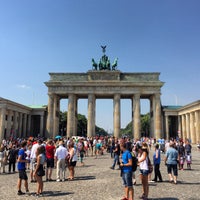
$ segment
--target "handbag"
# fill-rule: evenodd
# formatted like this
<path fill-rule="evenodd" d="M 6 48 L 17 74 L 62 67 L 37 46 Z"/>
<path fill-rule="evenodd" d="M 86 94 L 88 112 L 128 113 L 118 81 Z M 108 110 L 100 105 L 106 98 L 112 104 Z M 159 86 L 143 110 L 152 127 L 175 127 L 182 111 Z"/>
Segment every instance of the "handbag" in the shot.
<path fill-rule="evenodd" d="M 149 173 L 152 173 L 153 171 L 153 164 L 152 166 L 151 161 L 149 157 L 148 158 L 148 165 Z"/>
<path fill-rule="evenodd" d="M 44 166 L 40 164 L 39 168 L 37 172 L 37 175 L 40 176 L 44 176 L 45 175 L 45 171 L 43 167 Z"/>

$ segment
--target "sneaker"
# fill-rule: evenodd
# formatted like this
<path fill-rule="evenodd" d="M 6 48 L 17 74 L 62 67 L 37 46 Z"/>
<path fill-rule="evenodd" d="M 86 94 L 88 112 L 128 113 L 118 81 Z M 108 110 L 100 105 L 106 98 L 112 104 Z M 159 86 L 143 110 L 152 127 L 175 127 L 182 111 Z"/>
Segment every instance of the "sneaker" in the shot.
<path fill-rule="evenodd" d="M 114 167 L 111 167 L 109 168 L 114 170 Z"/>
<path fill-rule="evenodd" d="M 30 190 L 26 190 L 26 194 L 25 192 L 26 195 L 31 195 L 29 191 Z"/>
<path fill-rule="evenodd" d="M 59 182 L 62 180 L 58 179 L 55 181 Z"/>
<path fill-rule="evenodd" d="M 20 190 L 20 192 L 19 190 L 17 194 L 20 195 L 24 195 L 25 193 Z"/>
<path fill-rule="evenodd" d="M 151 183 L 154 183 L 156 181 L 151 180 L 147 182 Z"/>
<path fill-rule="evenodd" d="M 66 179 L 62 179 L 62 182 L 66 181 L 64 180 Z"/>

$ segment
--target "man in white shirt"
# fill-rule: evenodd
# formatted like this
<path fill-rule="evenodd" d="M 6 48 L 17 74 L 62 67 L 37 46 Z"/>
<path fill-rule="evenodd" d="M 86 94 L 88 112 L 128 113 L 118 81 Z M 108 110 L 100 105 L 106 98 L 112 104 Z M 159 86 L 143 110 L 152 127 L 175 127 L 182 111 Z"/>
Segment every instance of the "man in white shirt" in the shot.
<path fill-rule="evenodd" d="M 65 162 L 67 155 L 68 157 L 68 152 L 66 148 L 63 145 L 63 141 L 61 141 L 59 142 L 59 146 L 56 150 L 55 155 L 55 160 L 57 164 L 57 182 L 60 182 L 61 180 L 61 172 L 62 174 L 62 181 L 65 181 L 65 171 L 66 173 Z"/>
<path fill-rule="evenodd" d="M 34 176 L 33 178 L 33 173 L 35 169 L 36 163 L 36 152 L 38 147 L 42 144 L 42 140 L 38 139 L 37 141 L 38 142 L 34 144 L 31 149 L 30 158 L 30 174 L 31 182 L 36 182 Z"/>

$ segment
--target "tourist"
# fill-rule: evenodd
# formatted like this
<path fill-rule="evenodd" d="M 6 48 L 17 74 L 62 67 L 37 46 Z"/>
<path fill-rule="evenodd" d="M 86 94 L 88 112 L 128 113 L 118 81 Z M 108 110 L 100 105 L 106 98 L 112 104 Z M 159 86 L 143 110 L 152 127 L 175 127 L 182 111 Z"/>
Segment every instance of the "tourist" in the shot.
<path fill-rule="evenodd" d="M 8 172 L 11 173 L 11 166 L 14 174 L 15 173 L 15 169 L 17 157 L 18 151 L 16 150 L 16 146 L 11 144 L 8 152 L 8 158 L 9 164 L 8 162 L 9 166 Z"/>
<path fill-rule="evenodd" d="M 115 169 L 116 162 L 119 166 L 120 162 L 119 163 L 120 150 L 120 146 L 118 142 L 118 140 L 116 137 L 115 142 L 115 146 L 113 151 L 114 155 L 114 160 L 112 166 L 109 168 L 114 169 Z"/>
<path fill-rule="evenodd" d="M 29 161 L 24 158 L 26 158 L 25 149 L 26 151 L 27 142 L 25 141 L 24 140 L 21 144 L 21 148 L 18 153 L 18 158 L 17 162 L 18 160 L 17 166 L 19 174 L 18 182 L 17 186 L 18 190 L 18 195 L 21 195 L 26 194 L 22 192 L 21 188 L 22 180 L 24 180 L 24 184 L 26 192 L 27 193 L 29 193 L 28 184 L 28 178 L 26 172 L 26 163 L 29 162 Z"/>
<path fill-rule="evenodd" d="M 26 155 L 26 158 L 29 162 L 26 163 L 26 169 L 30 169 L 30 158 L 31 152 L 32 144 L 29 143 L 29 145 L 27 141 L 27 143 L 27 150 L 25 151 Z"/>
<path fill-rule="evenodd" d="M 200 151 L 200 141 L 198 141 L 197 144 L 197 150 Z"/>
<path fill-rule="evenodd" d="M 157 178 L 159 178 L 159 182 L 162 182 L 163 181 L 162 178 L 160 170 L 161 156 L 161 152 L 159 148 L 159 144 L 155 144 L 155 151 L 153 155 L 154 172 L 154 179 L 152 181 L 156 182 L 158 181 Z"/>
<path fill-rule="evenodd" d="M 149 189 L 148 180 L 149 171 L 148 164 L 148 146 L 147 144 L 143 142 L 142 145 L 142 147 L 138 147 L 139 152 L 138 163 L 140 167 L 140 174 L 142 185 L 142 196 L 139 197 L 143 199 L 143 200 L 147 200 L 148 198 Z"/>
<path fill-rule="evenodd" d="M 42 142 L 41 138 L 40 140 L 39 138 L 34 144 L 34 140 L 33 142 L 32 149 L 31 147 L 30 162 L 30 174 L 31 182 L 36 182 L 35 178 L 33 174 L 35 170 L 36 160 L 36 152 L 38 147 L 41 146 Z"/>
<path fill-rule="evenodd" d="M 123 152 L 122 156 L 122 160 L 120 164 L 121 170 L 122 181 L 123 181 L 125 196 L 120 200 L 133 200 L 134 198 L 134 194 L 132 178 L 132 156 L 129 150 L 126 149 L 126 143 L 123 141 L 121 141 L 120 146 L 120 148 Z"/>
<path fill-rule="evenodd" d="M 75 168 L 77 161 L 77 149 L 74 144 L 74 142 L 70 142 L 68 146 L 69 156 L 68 167 L 69 171 L 69 175 L 67 179 L 68 180 L 74 180 L 75 172 Z"/>
<path fill-rule="evenodd" d="M 169 178 L 169 182 L 172 183 L 177 184 L 178 169 L 177 168 L 178 155 L 178 151 L 175 149 L 174 145 L 175 145 L 173 141 L 170 141 L 169 147 L 166 153 L 165 158 L 164 160 L 166 165 L 167 165 L 167 170 Z M 172 170 L 173 172 L 173 177 L 172 174 Z"/>
<path fill-rule="evenodd" d="M 80 150 L 80 160 L 81 166 L 84 166 L 83 157 L 84 159 L 85 151 L 84 146 L 82 146 Z"/>
<path fill-rule="evenodd" d="M 55 160 L 57 167 L 56 165 L 57 170 L 56 175 L 57 173 L 57 182 L 60 182 L 61 180 L 61 173 L 62 175 L 62 181 L 65 181 L 66 167 L 65 168 L 66 158 L 68 154 L 68 153 L 67 149 L 62 145 L 64 144 L 62 140 L 60 142 L 59 140 L 59 145 L 57 149 L 56 147 L 55 156 Z"/>
<path fill-rule="evenodd" d="M 185 143 L 185 155 L 186 157 L 187 169 L 191 169 L 191 163 L 192 159 L 191 161 L 192 156 L 191 153 L 192 147 L 189 141 L 189 139 L 187 139 Z"/>
<path fill-rule="evenodd" d="M 37 197 L 42 195 L 43 189 L 43 183 L 42 176 L 46 175 L 45 174 L 44 168 L 44 164 L 46 159 L 45 152 L 45 147 L 42 145 L 38 147 L 36 151 L 36 163 L 35 170 L 33 174 L 33 175 L 36 179 L 37 183 L 37 188 L 36 195 Z"/>
<path fill-rule="evenodd" d="M 52 171 L 54 167 L 54 162 L 55 146 L 53 140 L 51 140 L 51 139 L 47 141 L 47 144 L 45 148 L 46 150 L 46 181 L 52 181 Z"/>
<path fill-rule="evenodd" d="M 179 170 L 183 170 L 184 163 L 185 157 L 185 148 L 183 144 L 183 141 L 180 141 L 180 144 L 176 147 L 178 148 L 179 160 Z"/>
<path fill-rule="evenodd" d="M 1 168 L 3 172 L 4 173 L 5 173 L 5 169 L 6 159 L 6 151 L 4 145 L 1 145 L 0 150 L 0 174 L 1 172 Z"/>

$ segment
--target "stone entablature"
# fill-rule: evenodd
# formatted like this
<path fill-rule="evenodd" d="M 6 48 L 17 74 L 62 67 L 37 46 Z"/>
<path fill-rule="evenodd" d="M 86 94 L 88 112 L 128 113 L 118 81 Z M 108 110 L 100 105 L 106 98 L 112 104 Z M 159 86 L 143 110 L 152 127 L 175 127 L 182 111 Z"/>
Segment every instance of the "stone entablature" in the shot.
<path fill-rule="evenodd" d="M 133 93 L 139 93 L 141 96 L 141 98 L 157 93 L 160 93 L 160 89 L 164 83 L 159 80 L 159 73 L 122 73 L 119 71 L 88 71 L 88 73 L 50 73 L 50 81 L 44 83 L 49 87 L 48 92 L 58 94 L 64 97 L 68 97 L 68 93 L 73 93 L 81 96 L 89 93 L 93 93 L 99 97 L 103 97 L 106 95 L 110 96 L 120 92 L 120 94 L 126 98 L 131 98 Z"/>
<path fill-rule="evenodd" d="M 148 73 L 123 73 L 119 71 L 109 71 L 103 70 L 105 71 L 98 71 L 92 70 L 85 73 L 49 73 L 50 77 L 50 79 L 48 82 L 48 83 L 53 82 L 74 82 L 79 83 L 77 82 L 94 81 L 105 80 L 110 82 L 114 81 L 127 82 L 132 82 L 130 83 L 137 82 L 157 82 L 162 83 L 164 82 L 160 82 L 159 77 L 160 73 L 156 72 Z"/>

